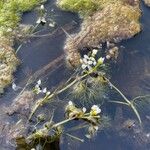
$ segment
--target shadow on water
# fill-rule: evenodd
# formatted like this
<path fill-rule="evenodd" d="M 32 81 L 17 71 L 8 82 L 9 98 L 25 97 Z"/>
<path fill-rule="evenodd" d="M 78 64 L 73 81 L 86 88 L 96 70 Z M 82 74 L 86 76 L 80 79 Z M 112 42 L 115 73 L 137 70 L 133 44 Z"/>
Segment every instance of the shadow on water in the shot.
<path fill-rule="evenodd" d="M 133 38 L 120 43 L 125 47 L 124 49 L 123 56 L 119 64 L 117 69 L 114 71 L 112 79 L 123 93 L 129 97 L 133 97 L 150 93 L 150 43 L 149 45 L 150 37 L 150 8 L 146 7 L 143 3 L 141 5 L 143 13 L 141 20 L 142 26 L 142 32 Z M 60 35 L 58 30 L 54 36 L 38 38 L 31 38 L 28 42 L 23 45 L 18 54 L 18 56 L 21 60 L 21 64 L 15 76 L 16 78 L 15 82 L 20 85 L 24 84 L 25 80 L 27 77 L 27 72 L 31 72 L 34 73 L 56 59 L 63 54 L 62 48 L 63 50 L 64 41 L 66 37 L 65 33 L 61 31 Z M 96 150 L 102 149 L 111 150 L 135 150 L 133 149 L 140 150 L 142 149 L 135 146 L 137 141 L 141 141 L 140 139 L 133 143 L 133 145 L 129 143 L 130 139 L 124 141 L 123 137 L 120 137 L 115 134 L 117 126 L 116 127 L 114 122 L 114 131 L 107 133 L 103 131 L 98 134 L 95 139 L 79 144 L 64 139 L 63 144 L 61 144 L 61 149 L 64 150 L 70 149 L 71 150 L 81 150 L 79 149 Z M 65 66 L 63 65 L 64 61 L 63 57 L 62 57 L 57 69 L 50 74 L 48 73 L 53 69 L 53 65 L 49 67 L 51 70 L 47 69 L 41 77 L 49 88 L 54 86 L 61 82 L 63 78 L 65 78 L 68 76 Z M 80 20 L 76 14 L 65 12 L 58 10 L 54 4 L 55 0 L 50 1 L 46 4 L 46 8 L 48 8 L 48 14 L 52 13 L 57 15 L 53 18 L 57 23 L 59 27 L 63 26 L 73 21 L 77 22 L 78 25 L 80 22 Z M 31 12 L 23 15 L 22 23 L 27 24 L 35 24 L 36 20 L 36 12 Z M 8 88 L 7 93 L 2 98 L 1 104 L 2 103 L 16 95 L 12 92 L 11 88 Z M 52 31 L 46 28 L 40 33 L 44 34 Z M 72 32 L 77 29 L 76 27 L 70 30 Z M 125 137 L 136 136 L 131 134 Z M 149 150 L 147 147 L 142 150 Z M 78 136 L 83 136 L 80 132 Z M 3 119 L 7 121 L 7 118 Z M 6 150 L 5 146 L 3 149 Z"/>

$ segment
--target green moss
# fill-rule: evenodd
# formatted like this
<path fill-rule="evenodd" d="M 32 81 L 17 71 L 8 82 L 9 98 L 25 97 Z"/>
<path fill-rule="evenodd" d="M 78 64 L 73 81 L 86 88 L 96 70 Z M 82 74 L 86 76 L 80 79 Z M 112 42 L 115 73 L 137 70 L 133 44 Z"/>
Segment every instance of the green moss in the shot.
<path fill-rule="evenodd" d="M 0 5 L 0 36 L 4 36 L 8 35 L 8 37 L 11 33 L 13 29 L 14 30 L 18 24 L 21 19 L 21 14 L 26 11 L 29 11 L 30 10 L 38 4 L 39 4 L 45 1 L 46 0 L 6 0 L 2 2 L 1 0 Z"/>
<path fill-rule="evenodd" d="M 70 11 L 77 12 L 81 13 L 82 15 L 87 14 L 89 14 L 98 9 L 97 5 L 95 4 L 97 3 L 95 3 L 90 0 L 77 0 L 79 1 L 75 0 L 61 0 L 59 1 L 58 2 L 58 6 L 64 10 Z"/>
<path fill-rule="evenodd" d="M 19 63 L 19 61 L 16 56 L 13 49 L 12 48 L 13 42 L 14 44 L 14 39 L 13 32 L 17 27 L 18 26 L 21 19 L 21 16 L 23 12 L 31 10 L 32 8 L 45 1 L 46 0 L 0 0 L 0 93 L 2 93 L 5 87 L 7 87 L 13 80 L 13 74 L 17 67 Z"/>
<path fill-rule="evenodd" d="M 77 12 L 83 16 L 85 16 L 91 14 L 96 11 L 100 9 L 102 9 L 108 4 L 117 2 L 119 0 L 58 0 L 58 2 L 57 3 L 60 8 L 67 11 Z"/>

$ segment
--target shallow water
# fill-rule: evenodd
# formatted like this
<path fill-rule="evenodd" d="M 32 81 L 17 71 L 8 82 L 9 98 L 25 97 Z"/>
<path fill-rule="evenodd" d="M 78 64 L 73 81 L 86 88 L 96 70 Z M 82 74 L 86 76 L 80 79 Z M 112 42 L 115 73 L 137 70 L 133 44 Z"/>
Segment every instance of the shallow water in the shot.
<path fill-rule="evenodd" d="M 126 95 L 130 98 L 141 95 L 148 94 L 150 93 L 150 43 L 149 45 L 150 37 L 150 8 L 146 7 L 143 3 L 141 5 L 143 13 L 141 20 L 142 26 L 143 29 L 141 33 L 131 39 L 121 42 L 120 45 L 124 46 L 121 59 L 114 70 L 112 70 L 112 80 L 123 92 Z M 29 76 L 45 66 L 63 54 L 63 46 L 66 36 L 62 31 L 58 34 L 60 31 L 52 36 L 39 38 L 34 37 L 29 40 L 23 45 L 18 53 L 18 57 L 21 59 L 22 63 L 19 68 L 15 75 L 16 78 L 15 83 L 20 86 L 23 86 Z M 120 123 L 119 123 L 114 119 L 112 129 L 110 132 L 109 130 L 99 132 L 95 138 L 91 140 L 86 139 L 84 143 L 77 142 L 70 139 L 71 138 L 64 137 L 60 144 L 61 150 L 82 150 L 80 149 L 95 150 L 103 149 L 110 150 L 142 150 L 149 150 L 150 146 L 146 147 L 143 146 L 145 143 L 140 139 L 145 133 L 150 133 L 148 126 L 150 125 L 150 120 L 142 120 L 145 122 L 147 131 L 141 131 L 139 134 L 130 132 L 123 131 L 119 130 Z M 58 66 L 55 71 L 56 65 L 51 65 L 43 74 L 43 69 L 40 73 L 36 76 L 42 78 L 44 82 L 47 87 L 51 88 L 55 86 L 61 82 L 61 81 L 69 76 L 69 73 L 64 65 L 64 61 L 63 57 L 58 62 Z M 53 5 L 54 1 L 50 0 L 46 5 L 48 9 L 48 13 L 56 14 L 53 19 L 57 22 L 59 28 L 74 21 L 77 23 L 72 27 L 71 32 L 78 30 L 80 20 L 77 15 L 72 13 L 60 11 Z M 23 18 L 22 23 L 27 24 L 35 24 L 36 20 L 36 13 L 34 12 L 24 14 Z M 6 94 L 1 97 L 1 104 L 9 102 L 10 104 L 16 93 L 9 88 L 6 90 Z M 123 114 L 127 118 L 128 115 L 133 117 L 128 108 L 123 109 L 124 114 L 120 113 L 120 120 Z M 107 106 L 109 114 L 115 114 L 115 108 Z M 45 28 L 40 34 L 46 34 L 52 30 Z M 80 137 L 83 138 L 83 131 L 75 133 Z M 145 115 L 150 116 L 150 111 Z M 17 49 L 18 44 L 14 45 Z M 7 121 L 7 118 L 4 114 L 4 117 Z M 4 150 L 7 148 L 3 147 L 3 148 Z M 139 147 L 142 145 L 143 147 Z M 55 9 L 52 11 L 50 10 Z"/>

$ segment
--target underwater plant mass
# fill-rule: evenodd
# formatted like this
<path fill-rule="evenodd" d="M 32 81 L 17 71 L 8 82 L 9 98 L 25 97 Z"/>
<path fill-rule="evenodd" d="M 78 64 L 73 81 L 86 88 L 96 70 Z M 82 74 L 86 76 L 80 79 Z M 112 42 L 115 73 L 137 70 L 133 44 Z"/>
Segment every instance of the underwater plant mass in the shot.
<path fill-rule="evenodd" d="M 80 149 L 95 150 L 103 149 L 110 150 L 150 150 L 150 145 L 150 67 L 150 48 L 149 44 L 150 36 L 150 23 L 148 19 L 150 16 L 149 0 L 46 0 L 5 0 L 7 1 L 0 0 L 0 90 L 1 95 L 0 126 L 0 134 L 1 150 L 66 150 L 82 150 Z M 144 44 L 140 44 L 142 38 Z"/>

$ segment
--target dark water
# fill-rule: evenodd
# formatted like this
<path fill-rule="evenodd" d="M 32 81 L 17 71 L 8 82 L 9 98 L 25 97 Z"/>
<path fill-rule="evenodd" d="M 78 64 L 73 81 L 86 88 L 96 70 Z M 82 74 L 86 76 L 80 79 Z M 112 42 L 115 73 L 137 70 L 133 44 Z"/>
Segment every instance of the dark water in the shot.
<path fill-rule="evenodd" d="M 141 7 L 143 12 L 141 20 L 142 28 L 142 32 L 136 36 L 131 39 L 119 43 L 126 48 L 124 48 L 120 63 L 118 65 L 113 71 L 112 81 L 122 90 L 122 92 L 130 98 L 141 95 L 148 94 L 150 93 L 150 18 L 150 8 L 146 7 L 142 2 Z M 145 135 L 150 132 L 148 127 L 150 124 L 150 120 L 144 119 L 146 129 L 141 130 L 136 133 L 132 131 L 123 132 L 118 129 L 120 124 L 117 120 L 113 122 L 112 130 L 110 131 L 108 130 L 99 132 L 95 138 L 91 140 L 85 139 L 84 143 L 74 141 L 69 138 L 65 137 L 61 139 L 60 146 L 60 150 L 80 150 L 84 149 L 91 150 L 99 150 L 103 149 L 108 150 L 150 150 L 150 146 L 146 146 L 146 139 Z M 30 39 L 23 45 L 18 53 L 18 57 L 21 59 L 22 63 L 19 68 L 15 75 L 16 78 L 15 83 L 20 86 L 24 85 L 25 82 L 28 77 L 27 72 L 32 74 L 46 65 L 53 61 L 57 58 L 63 54 L 63 47 L 66 36 L 66 34 L 62 32 L 61 34 L 57 35 L 57 33 L 52 36 L 44 37 L 40 38 L 36 37 Z M 45 5 L 48 11 L 47 13 L 52 15 L 57 24 L 58 28 L 70 23 L 74 21 L 77 24 L 68 32 L 70 33 L 76 31 L 80 25 L 80 21 L 79 17 L 75 14 L 61 11 L 56 8 L 54 4 L 55 0 L 51 0 Z M 64 65 L 64 60 L 63 58 L 59 64 L 61 66 L 56 68 L 55 65 L 42 74 L 38 75 L 44 82 L 47 87 L 51 88 L 56 85 L 69 76 L 69 73 Z M 35 24 L 37 16 L 35 12 L 31 12 L 23 15 L 22 23 L 27 24 Z M 15 96 L 15 92 L 12 92 L 11 88 L 8 88 L 6 93 L 2 98 L 1 104 L 5 101 L 5 103 L 10 102 Z M 44 27 L 44 30 L 39 34 L 46 34 L 52 31 L 54 29 L 49 29 Z M 123 109 L 124 114 L 127 118 L 130 112 L 127 108 Z M 111 115 L 115 113 L 114 108 L 107 107 Z M 83 138 L 84 136 L 83 131 L 76 133 L 79 137 Z M 150 111 L 145 115 L 150 116 Z M 16 43 L 15 47 L 19 46 Z"/>

